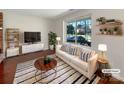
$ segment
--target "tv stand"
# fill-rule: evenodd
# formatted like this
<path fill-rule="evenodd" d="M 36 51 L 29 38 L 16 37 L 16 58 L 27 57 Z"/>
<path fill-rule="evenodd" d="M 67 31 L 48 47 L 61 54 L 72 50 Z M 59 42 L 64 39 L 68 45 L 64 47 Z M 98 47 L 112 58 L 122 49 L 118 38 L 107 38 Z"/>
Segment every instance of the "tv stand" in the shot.
<path fill-rule="evenodd" d="M 42 43 L 36 43 L 38 44 L 34 44 L 22 45 L 22 54 L 30 53 L 33 52 L 40 51 L 44 49 L 44 44 Z"/>

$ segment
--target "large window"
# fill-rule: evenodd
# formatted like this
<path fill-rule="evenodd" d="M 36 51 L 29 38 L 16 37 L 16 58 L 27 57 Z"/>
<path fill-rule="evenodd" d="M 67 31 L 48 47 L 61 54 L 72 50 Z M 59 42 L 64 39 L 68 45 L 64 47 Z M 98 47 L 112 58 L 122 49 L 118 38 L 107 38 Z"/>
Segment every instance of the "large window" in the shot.
<path fill-rule="evenodd" d="M 71 43 L 75 43 L 78 44 L 91 46 L 91 18 L 85 18 L 87 19 L 82 19 L 74 21 L 68 22 L 67 24 L 67 28 L 66 41 Z"/>

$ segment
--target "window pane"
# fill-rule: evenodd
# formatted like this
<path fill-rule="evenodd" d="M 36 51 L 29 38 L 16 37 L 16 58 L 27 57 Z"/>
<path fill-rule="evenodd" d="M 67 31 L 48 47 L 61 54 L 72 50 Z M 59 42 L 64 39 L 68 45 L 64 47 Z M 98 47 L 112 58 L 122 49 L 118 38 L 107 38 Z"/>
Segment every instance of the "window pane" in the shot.
<path fill-rule="evenodd" d="M 69 24 L 68 22 L 67 29 L 67 34 L 66 41 L 69 42 L 75 43 L 75 36 L 76 26 L 76 22 L 70 22 Z"/>
<path fill-rule="evenodd" d="M 77 27 L 77 35 L 85 35 L 85 21 L 81 20 L 79 22 L 78 20 Z"/>
<path fill-rule="evenodd" d="M 77 39 L 77 43 L 82 45 L 86 45 L 90 46 L 91 44 L 91 19 L 85 19 L 78 21 L 77 26 L 77 37 L 76 35 Z M 80 22 L 80 23 L 79 24 L 79 22 Z"/>

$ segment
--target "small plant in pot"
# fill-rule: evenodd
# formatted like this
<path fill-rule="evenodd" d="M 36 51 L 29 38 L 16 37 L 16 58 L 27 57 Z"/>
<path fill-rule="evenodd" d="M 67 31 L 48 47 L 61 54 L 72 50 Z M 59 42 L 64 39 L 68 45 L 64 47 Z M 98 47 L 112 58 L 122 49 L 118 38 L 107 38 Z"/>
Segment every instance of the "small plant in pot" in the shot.
<path fill-rule="evenodd" d="M 50 57 L 44 57 L 44 64 L 47 64 L 51 62 L 52 58 Z"/>
<path fill-rule="evenodd" d="M 107 32 L 107 28 L 105 28 L 103 34 L 105 34 L 106 36 Z"/>
<path fill-rule="evenodd" d="M 98 24 L 105 24 L 106 22 L 106 18 L 105 17 L 101 17 L 95 20 L 98 22 L 100 23 Z"/>
<path fill-rule="evenodd" d="M 115 35 L 117 35 L 118 29 L 118 27 L 115 27 L 113 33 Z"/>
<path fill-rule="evenodd" d="M 112 33 L 111 29 L 109 29 L 108 32 L 109 35 L 113 34 Z"/>
<path fill-rule="evenodd" d="M 103 34 L 104 34 L 104 30 L 102 29 L 100 29 L 100 33 Z"/>

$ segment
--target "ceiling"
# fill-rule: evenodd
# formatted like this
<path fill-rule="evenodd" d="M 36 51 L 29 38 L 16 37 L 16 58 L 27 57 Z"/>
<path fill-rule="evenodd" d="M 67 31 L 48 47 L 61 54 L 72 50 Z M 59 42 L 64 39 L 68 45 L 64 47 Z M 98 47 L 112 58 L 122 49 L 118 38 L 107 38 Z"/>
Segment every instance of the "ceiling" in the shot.
<path fill-rule="evenodd" d="M 62 15 L 67 14 L 73 11 L 76 11 L 73 9 L 9 9 L 4 11 L 7 11 L 16 13 L 23 14 L 30 15 L 43 17 L 48 18 L 55 18 Z"/>

